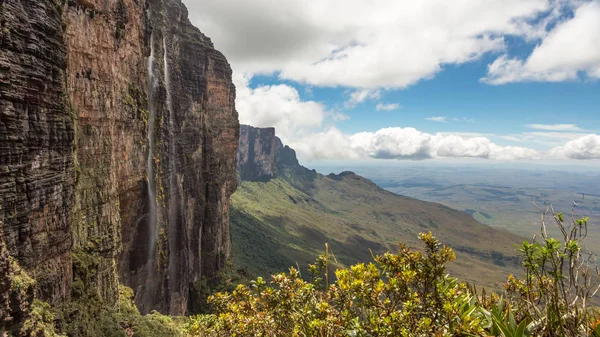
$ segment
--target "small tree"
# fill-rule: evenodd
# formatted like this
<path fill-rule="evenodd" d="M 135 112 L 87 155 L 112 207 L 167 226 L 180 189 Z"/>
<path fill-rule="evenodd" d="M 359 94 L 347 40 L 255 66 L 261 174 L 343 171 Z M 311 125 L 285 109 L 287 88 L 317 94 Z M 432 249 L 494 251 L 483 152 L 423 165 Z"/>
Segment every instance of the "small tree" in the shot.
<path fill-rule="evenodd" d="M 589 301 L 598 292 L 600 285 L 600 274 L 594 253 L 584 251 L 582 244 L 587 235 L 589 218 L 576 218 L 576 210 L 579 203 L 575 201 L 568 219 L 561 213 L 555 211 L 552 205 L 544 201 L 544 207 L 540 206 L 534 202 L 541 214 L 541 242 L 536 242 L 535 237 L 532 242 L 525 241 L 519 249 L 524 258 L 523 265 L 526 275 L 522 281 L 511 276 L 508 281 L 506 287 L 518 312 L 532 320 L 528 330 L 539 336 L 589 336 L 592 328 L 590 324 L 593 314 L 589 309 Z M 550 217 L 555 222 L 562 236 L 562 241 L 548 236 L 546 220 Z"/>

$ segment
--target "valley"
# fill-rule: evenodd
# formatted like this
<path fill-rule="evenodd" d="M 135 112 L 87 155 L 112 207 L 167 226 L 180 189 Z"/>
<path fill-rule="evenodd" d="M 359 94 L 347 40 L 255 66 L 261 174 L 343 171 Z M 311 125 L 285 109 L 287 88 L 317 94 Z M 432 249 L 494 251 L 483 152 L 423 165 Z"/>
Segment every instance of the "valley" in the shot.
<path fill-rule="evenodd" d="M 455 276 L 468 282 L 496 289 L 505 281 L 509 274 L 519 273 L 520 264 L 514 247 L 525 239 L 517 235 L 481 224 L 469 215 L 438 203 L 427 202 L 396 194 L 381 188 L 371 181 L 349 171 L 338 174 L 323 175 L 300 165 L 291 149 L 277 146 L 278 140 L 274 135 L 264 136 L 265 132 L 246 130 L 247 126 L 242 126 L 241 134 L 254 133 L 250 158 L 262 158 L 252 165 L 244 164 L 245 170 L 260 171 L 256 167 L 272 167 L 264 161 L 275 160 L 278 166 L 269 179 L 264 180 L 264 174 L 256 181 L 242 181 L 231 201 L 231 222 L 233 257 L 236 264 L 249 270 L 250 274 L 264 276 L 298 265 L 303 269 L 325 251 L 325 243 L 329 244 L 339 266 L 348 266 L 360 261 L 369 263 L 374 255 L 396 250 L 400 242 L 415 246 L 419 244 L 418 233 L 430 231 L 444 243 L 453 248 L 457 254 L 457 261 L 449 265 L 449 271 Z M 247 145 L 240 144 L 240 152 L 245 153 Z M 251 176 L 242 170 L 239 175 Z M 276 155 L 267 155 L 274 150 Z M 277 159 L 286 156 L 286 161 Z"/>
<path fill-rule="evenodd" d="M 529 238 L 540 233 L 541 214 L 533 203 L 543 206 L 544 200 L 552 204 L 556 211 L 570 216 L 574 200 L 579 203 L 575 213 L 576 217 L 590 217 L 591 224 L 586 241 L 587 248 L 597 253 L 600 246 L 600 228 L 594 226 L 600 218 L 600 195 L 596 189 L 600 184 L 600 176 L 592 170 L 568 171 L 559 168 L 541 169 L 515 169 L 460 165 L 435 165 L 399 164 L 386 166 L 368 165 L 354 167 L 356 172 L 374 181 L 381 187 L 392 192 L 427 201 L 438 202 L 471 215 L 478 221 L 496 228 L 505 229 L 522 236 Z M 334 172 L 341 169 L 347 169 L 347 165 L 315 165 L 319 172 Z M 559 236 L 559 232 L 552 221 L 548 227 L 550 235 Z"/>

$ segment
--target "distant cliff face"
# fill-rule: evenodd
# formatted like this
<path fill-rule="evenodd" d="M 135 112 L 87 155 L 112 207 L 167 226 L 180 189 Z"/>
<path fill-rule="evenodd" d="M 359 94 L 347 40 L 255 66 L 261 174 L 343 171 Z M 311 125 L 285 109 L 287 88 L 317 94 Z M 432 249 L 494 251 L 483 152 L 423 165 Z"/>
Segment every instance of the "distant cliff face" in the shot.
<path fill-rule="evenodd" d="M 267 181 L 280 175 L 284 175 L 286 170 L 291 169 L 295 169 L 308 170 L 299 165 L 295 151 L 286 145 L 284 146 L 280 138 L 276 136 L 274 128 L 259 128 L 246 125 L 241 125 L 239 142 L 237 156 L 237 164 L 238 174 L 241 181 Z"/>
<path fill-rule="evenodd" d="M 237 156 L 237 166 L 240 179 L 244 181 L 267 181 L 276 176 L 277 172 L 276 154 L 280 151 L 283 146 L 281 140 L 275 136 L 275 128 L 257 128 L 246 125 L 241 125 L 239 142 Z"/>
<path fill-rule="evenodd" d="M 277 177 L 285 178 L 290 184 L 299 189 L 306 192 L 314 188 L 313 182 L 317 175 L 317 172 L 300 165 L 295 150 L 286 145 L 283 145 L 281 140 L 275 134 L 275 128 L 258 128 L 245 125 L 242 125 L 240 135 L 237 158 L 238 158 L 238 175 L 241 182 L 246 181 L 260 181 L 265 182 Z"/>
<path fill-rule="evenodd" d="M 215 50 L 210 40 L 188 22 L 186 9 L 179 0 L 2 0 L 0 10 L 0 222 L 0 234 L 8 250 L 37 281 L 37 296 L 52 303 L 70 299 L 72 282 L 80 277 L 79 260 L 91 256 L 99 263 L 89 289 L 97 288 L 100 296 L 109 303 L 117 301 L 118 280 L 134 288 L 137 303 L 144 312 L 154 309 L 173 314 L 182 314 L 186 311 L 194 283 L 220 269 L 230 254 L 229 199 L 236 186 L 236 154 L 239 132 L 231 70 L 224 56 Z"/>

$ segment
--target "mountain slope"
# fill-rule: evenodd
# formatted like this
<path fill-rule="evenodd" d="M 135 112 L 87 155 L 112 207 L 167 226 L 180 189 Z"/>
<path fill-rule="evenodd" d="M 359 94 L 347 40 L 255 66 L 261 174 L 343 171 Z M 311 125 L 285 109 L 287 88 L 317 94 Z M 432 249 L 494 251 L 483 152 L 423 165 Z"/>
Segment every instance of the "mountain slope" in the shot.
<path fill-rule="evenodd" d="M 347 265 L 359 261 L 371 261 L 371 253 L 377 254 L 396 249 L 398 242 L 418 246 L 418 233 L 431 231 L 444 243 L 454 248 L 457 253 L 457 261 L 450 265 L 450 272 L 466 281 L 493 287 L 504 281 L 509 273 L 518 273 L 518 265 L 514 245 L 522 241 L 522 237 L 483 225 L 468 215 L 436 203 L 426 202 L 394 194 L 380 188 L 372 182 L 351 172 L 345 172 L 339 175 L 324 176 L 299 165 L 291 149 L 280 147 L 276 174 L 269 181 L 243 181 L 232 197 L 231 224 L 234 258 L 252 273 L 262 275 L 284 270 L 298 263 L 301 267 L 313 261 L 324 249 L 325 242 L 329 244 L 340 265 Z"/>

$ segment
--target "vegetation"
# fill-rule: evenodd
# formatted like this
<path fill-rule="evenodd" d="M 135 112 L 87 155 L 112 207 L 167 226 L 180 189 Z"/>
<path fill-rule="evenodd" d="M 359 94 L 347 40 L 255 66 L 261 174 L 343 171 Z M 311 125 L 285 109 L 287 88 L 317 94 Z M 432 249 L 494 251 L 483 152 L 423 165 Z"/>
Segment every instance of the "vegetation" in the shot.
<path fill-rule="evenodd" d="M 118 301 L 116 305 L 104 302 L 96 288 L 96 281 L 101 262 L 101 257 L 93 240 L 89 240 L 87 248 L 78 248 L 72 253 L 74 278 L 71 291 L 71 300 L 53 309 L 43 307 L 39 317 L 52 317 L 42 322 L 56 322 L 57 330 L 68 336 L 87 337 L 105 336 L 118 337 L 138 336 L 143 337 L 159 337 L 182 336 L 183 319 L 174 318 L 155 312 L 145 315 L 141 315 L 134 302 L 134 295 L 133 290 L 120 284 L 118 290 Z M 55 337 L 48 333 L 38 335 L 42 337 Z"/>
<path fill-rule="evenodd" d="M 331 259 L 327 251 L 310 268 L 311 279 L 305 280 L 298 269 L 291 268 L 289 272 L 273 275 L 270 284 L 259 278 L 249 286 L 239 285 L 234 291 L 213 295 L 209 300 L 215 308 L 215 314 L 194 317 L 186 326 L 186 333 L 195 336 L 505 336 L 600 336 L 600 323 L 598 312 L 589 308 L 589 302 L 598 291 L 600 274 L 589 256 L 584 254 L 581 247 L 587 231 L 588 218 L 575 218 L 574 208 L 570 220 L 565 222 L 564 214 L 556 213 L 549 204 L 543 212 L 541 242 L 523 242 L 519 249 L 523 259 L 524 279 L 509 276 L 505 296 L 481 293 L 445 273 L 446 263 L 455 260 L 455 253 L 448 247 L 442 245 L 431 233 L 419 234 L 425 248 L 419 251 L 402 244 L 396 254 L 386 253 L 376 257 L 374 263 L 361 263 L 335 272 L 336 280 L 330 284 L 327 270 Z M 563 235 L 562 241 L 547 237 L 545 219 L 550 213 Z"/>
<path fill-rule="evenodd" d="M 502 291 L 486 293 L 447 273 L 447 265 L 456 259 L 467 258 L 478 251 L 467 244 L 456 245 L 457 252 L 441 243 L 429 230 L 417 235 L 418 239 L 401 244 L 396 252 L 371 253 L 370 247 L 387 250 L 387 246 L 368 246 L 378 238 L 344 245 L 340 235 L 332 235 L 331 245 L 325 243 L 326 251 L 303 273 L 299 267 L 272 276 L 270 282 L 260 277 L 249 283 L 246 267 L 230 263 L 217 278 L 200 280 L 195 288 L 195 299 L 209 298 L 207 303 L 198 303 L 198 309 L 207 313 L 192 317 L 169 317 L 156 312 L 142 316 L 133 302 L 133 290 L 120 285 L 118 301 L 115 305 L 105 303 L 94 289 L 101 259 L 94 247 L 76 249 L 73 254 L 73 274 L 72 301 L 55 308 L 34 298 L 35 281 L 4 251 L 0 252 L 0 270 L 9 269 L 9 278 L 0 281 L 0 286 L 10 287 L 10 307 L 18 304 L 23 315 L 7 333 L 11 336 L 61 337 L 66 336 L 166 336 L 199 337 L 256 336 L 488 336 L 517 337 L 600 336 L 600 312 L 593 306 L 600 287 L 600 273 L 593 255 L 584 250 L 589 218 L 576 217 L 575 206 L 569 216 L 556 212 L 550 204 L 542 206 L 541 238 L 523 242 L 517 249 L 522 272 L 509 276 Z M 398 202 L 398 198 L 352 175 L 330 177 L 316 176 L 309 194 L 279 178 L 267 183 L 246 184 L 231 210 L 239 236 L 246 238 L 244 249 L 263 252 L 239 256 L 237 262 L 260 265 L 267 261 L 273 270 L 298 259 L 293 256 L 275 257 L 299 233 L 306 236 L 297 246 L 298 252 L 306 242 L 312 253 L 311 241 L 327 240 L 331 231 L 338 232 L 346 226 L 365 235 L 367 227 L 352 227 L 353 223 L 370 218 L 358 218 L 360 209 L 349 213 L 339 207 L 356 207 L 351 194 L 353 189 L 370 189 L 359 203 L 370 205 L 371 213 L 378 213 L 379 221 L 368 223 L 386 236 L 391 231 L 383 216 L 397 217 L 399 213 L 383 214 L 382 207 Z M 305 227 L 315 220 L 325 234 L 289 226 L 293 223 L 285 218 L 271 219 L 285 207 Z M 365 249 L 374 261 L 350 265 L 338 258 L 352 259 L 351 251 Z M 439 232 L 445 225 L 442 220 L 415 216 L 409 220 Z M 506 262 L 506 252 L 491 251 L 488 266 Z M 457 213 L 438 205 L 437 211 L 452 220 Z M 340 221 L 327 229 L 319 217 Z M 554 223 L 560 239 L 550 236 L 550 222 Z M 265 188 L 269 193 L 252 194 Z M 333 189 L 330 184 L 346 184 Z M 261 204 L 252 198 L 263 198 Z M 342 194 L 326 195 L 341 190 Z M 265 271 L 258 268 L 249 273 Z"/>
<path fill-rule="evenodd" d="M 65 337 L 58 333 L 55 327 L 54 322 L 55 317 L 49 304 L 34 298 L 34 294 L 36 283 L 19 264 L 14 258 L 9 256 L 5 246 L 4 242 L 0 240 L 0 336 L 22 336 Z"/>
<path fill-rule="evenodd" d="M 98 336 L 125 337 L 129 336 L 150 337 L 159 337 L 182 336 L 183 325 L 185 322 L 183 318 L 174 318 L 155 312 L 145 315 L 140 314 L 133 300 L 133 290 L 124 286 L 120 286 L 119 293 L 119 301 L 116 307 L 109 306 L 95 298 L 77 299 L 55 309 L 59 330 L 69 336 L 94 337 Z"/>
<path fill-rule="evenodd" d="M 302 268 L 312 262 L 321 253 L 325 243 L 329 244 L 336 257 L 331 269 L 347 267 L 357 262 L 370 262 L 373 255 L 395 250 L 399 241 L 413 246 L 418 245 L 418 234 L 430 230 L 446 244 L 456 250 L 457 262 L 448 266 L 450 273 L 464 281 L 493 289 L 502 289 L 502 282 L 511 274 L 522 275 L 514 244 L 522 242 L 523 238 L 505 231 L 495 230 L 479 223 L 464 213 L 433 203 L 425 202 L 392 194 L 363 178 L 349 173 L 336 176 L 323 176 L 318 174 L 308 183 L 291 182 L 286 178 L 275 178 L 268 182 L 243 182 L 231 199 L 231 227 L 234 264 L 249 271 L 252 278 L 263 277 L 286 270 L 297 263 Z M 310 190 L 300 189 L 298 185 L 311 186 Z"/>

